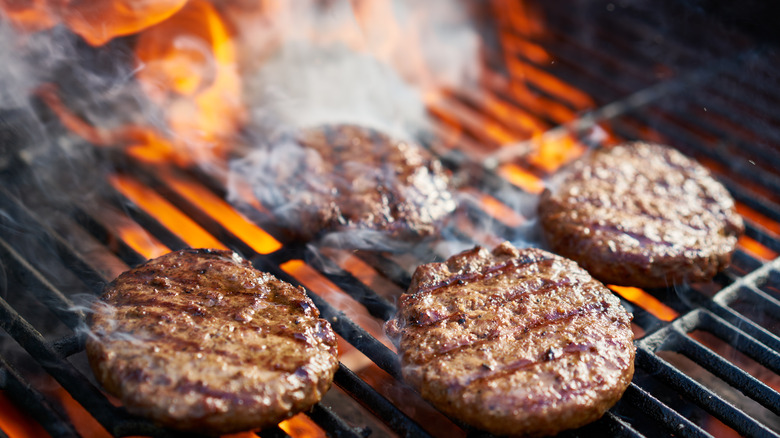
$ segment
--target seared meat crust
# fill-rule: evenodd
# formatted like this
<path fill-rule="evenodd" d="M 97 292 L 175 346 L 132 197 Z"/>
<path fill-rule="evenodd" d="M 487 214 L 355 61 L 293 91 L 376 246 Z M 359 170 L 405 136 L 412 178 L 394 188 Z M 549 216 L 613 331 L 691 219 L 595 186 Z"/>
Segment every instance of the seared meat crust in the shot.
<path fill-rule="evenodd" d="M 396 140 L 373 129 L 350 125 L 328 125 L 301 130 L 294 135 L 278 139 L 267 149 L 259 150 L 234 166 L 240 173 L 248 175 L 258 199 L 267 206 L 291 229 L 304 238 L 316 237 L 323 232 L 344 231 L 348 233 L 361 230 L 366 235 L 375 232 L 383 233 L 384 237 L 410 239 L 432 235 L 456 206 L 449 185 L 449 176 L 438 161 L 426 150 L 413 142 Z"/>
<path fill-rule="evenodd" d="M 149 418 L 165 426 L 199 433 L 222 434 L 270 426 L 318 402 L 331 385 L 338 364 L 335 334 L 303 290 L 254 269 L 249 262 L 228 251 L 187 249 L 165 255 L 124 273 L 106 287 L 104 295 L 94 304 L 89 323 L 91 331 L 87 341 L 87 355 L 96 377 L 108 391 L 118 397 L 129 412 Z"/>
<path fill-rule="evenodd" d="M 560 170 L 559 183 L 542 194 L 539 206 L 541 226 L 552 250 L 576 261 L 595 277 L 607 283 L 650 288 L 667 287 L 677 282 L 695 282 L 708 280 L 729 264 L 739 236 L 744 230 L 743 222 L 728 191 L 712 177 L 706 168 L 672 148 L 656 144 L 634 142 L 610 148 L 601 148 Z"/>
<path fill-rule="evenodd" d="M 507 242 L 490 251 L 479 247 L 454 256 L 445 262 L 422 265 L 415 272 L 408 292 L 401 297 L 398 316 L 387 324 L 388 335 L 398 337 L 404 378 L 435 406 L 449 415 L 491 433 L 505 435 L 542 436 L 581 426 L 597 419 L 619 399 L 633 376 L 635 351 L 630 323 L 631 317 L 612 293 L 572 261 L 538 249 L 517 249 Z"/>

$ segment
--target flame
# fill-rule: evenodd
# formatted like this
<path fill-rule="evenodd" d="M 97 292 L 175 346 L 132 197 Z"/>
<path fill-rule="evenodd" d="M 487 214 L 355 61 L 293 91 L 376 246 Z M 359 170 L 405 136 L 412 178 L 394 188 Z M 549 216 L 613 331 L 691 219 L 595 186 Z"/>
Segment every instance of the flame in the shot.
<path fill-rule="evenodd" d="M 736 211 L 744 218 L 761 225 L 776 235 L 780 235 L 780 222 L 777 222 L 754 210 L 741 203 L 736 203 Z"/>
<path fill-rule="evenodd" d="M 109 183 L 117 190 L 157 220 L 164 226 L 190 246 L 196 248 L 228 249 L 225 246 L 186 215 L 179 210 L 157 193 L 134 178 L 125 175 L 113 174 L 108 177 Z"/>
<path fill-rule="evenodd" d="M 89 0 L 71 0 L 61 10 L 65 22 L 72 31 L 82 37 L 90 44 L 94 46 L 101 46 L 116 37 L 133 34 L 164 21 L 180 10 L 189 0 L 105 0 L 101 1 Z"/>
<path fill-rule="evenodd" d="M 759 259 L 766 261 L 772 260 L 778 257 L 778 253 L 768 248 L 757 241 L 747 236 L 743 235 L 738 239 L 738 245 L 744 250 Z"/>
<path fill-rule="evenodd" d="M 59 95 L 58 88 L 55 84 L 48 83 L 40 86 L 35 92 L 59 118 L 60 122 L 72 132 L 80 136 L 94 145 L 109 147 L 123 145 L 127 145 L 126 152 L 141 161 L 149 163 L 162 163 L 173 162 L 182 166 L 190 163 L 192 159 L 183 151 L 176 148 L 174 144 L 159 133 L 147 127 L 135 125 L 128 125 L 115 130 L 111 130 L 93 126 L 74 113 L 62 100 Z"/>
<path fill-rule="evenodd" d="M 28 32 L 34 32 L 50 28 L 56 25 L 59 21 L 50 0 L 0 0 L 0 9 L 10 21 L 18 28 Z"/>
<path fill-rule="evenodd" d="M 544 35 L 546 31 L 544 18 L 539 7 L 527 1 L 492 0 L 492 4 L 494 12 L 493 15 L 498 21 L 500 27 L 513 31 L 520 35 L 528 37 L 538 37 Z"/>
<path fill-rule="evenodd" d="M 80 435 L 98 438 L 110 438 L 112 435 L 80 404 L 63 388 L 57 385 L 53 392 L 54 396 L 58 399 L 65 410 L 71 422 Z"/>
<path fill-rule="evenodd" d="M 48 29 L 63 22 L 76 34 L 93 46 L 100 46 L 119 36 L 131 35 L 166 20 L 184 6 L 188 0 L 106 0 L 99 1 L 89 0 L 35 0 L 31 1 L 9 0 L 0 0 L 0 7 L 14 24 L 25 31 L 32 32 Z"/>
<path fill-rule="evenodd" d="M 545 187 L 544 182 L 541 178 L 516 164 L 512 163 L 508 163 L 500 166 L 498 170 L 499 174 L 513 184 L 519 187 L 528 193 L 537 194 L 541 194 Z"/>
<path fill-rule="evenodd" d="M 639 288 L 612 285 L 607 286 L 625 299 L 641 307 L 662 321 L 672 321 L 680 314 L 666 305 L 652 295 Z"/>
<path fill-rule="evenodd" d="M 160 242 L 140 225 L 136 222 L 113 208 L 102 206 L 100 213 L 100 221 L 102 225 L 110 229 L 119 239 L 136 252 L 149 259 L 163 255 L 171 251 L 170 249 Z M 115 252 L 118 248 L 112 247 L 111 240 L 108 244 Z"/>
<path fill-rule="evenodd" d="M 520 55 L 539 65 L 550 63 L 553 59 L 551 55 L 542 46 L 530 41 L 515 33 L 504 30 L 501 35 L 501 39 L 504 49 L 516 55 Z"/>
<path fill-rule="evenodd" d="M 516 211 L 492 196 L 472 188 L 466 188 L 465 191 L 471 195 L 479 204 L 482 210 L 494 218 L 500 221 L 510 227 L 517 227 L 526 222 L 526 218 Z"/>
<path fill-rule="evenodd" d="M 0 429 L 7 436 L 11 438 L 33 438 L 47 436 L 46 431 L 36 422 L 24 412 L 19 409 L 5 394 L 5 391 L 0 390 Z"/>
<path fill-rule="evenodd" d="M 528 133 L 524 138 L 539 134 L 549 129 L 549 125 L 537 117 L 522 109 L 512 105 L 495 95 L 489 90 L 485 90 L 482 99 L 482 107 L 486 112 L 491 114 L 509 126 Z"/>
<path fill-rule="evenodd" d="M 171 188 L 204 211 L 260 254 L 268 254 L 280 249 L 282 244 L 238 212 L 226 202 L 201 185 L 190 179 L 186 180 L 182 177 L 175 177 L 170 173 L 161 173 L 161 177 L 166 183 Z"/>
<path fill-rule="evenodd" d="M 522 75 L 518 77 L 507 78 L 495 72 L 488 71 L 484 71 L 481 78 L 483 86 L 494 91 L 496 94 L 508 97 L 515 101 L 518 106 L 530 111 L 539 117 L 546 117 L 558 124 L 562 124 L 575 119 L 577 115 L 576 112 L 560 102 L 544 96 L 537 92 L 533 91 L 528 87 L 527 78 L 516 68 L 514 72 Z"/>
<path fill-rule="evenodd" d="M 230 136 L 236 132 L 245 118 L 245 111 L 241 97 L 241 82 L 238 71 L 235 48 L 227 28 L 216 9 L 209 3 L 203 0 L 192 0 L 174 16 L 141 34 L 138 39 L 136 53 L 142 67 L 138 74 L 138 80 L 148 96 L 163 109 L 175 143 L 186 150 L 193 162 L 209 162 L 216 158 L 223 158 Z"/>
<path fill-rule="evenodd" d="M 302 413 L 300 413 L 287 420 L 280 422 L 278 427 L 284 431 L 292 437 L 311 438 L 324 438 L 327 436 L 324 431 L 313 421 L 309 417 Z"/>
<path fill-rule="evenodd" d="M 152 237 L 142 228 L 134 226 L 118 226 L 117 233 L 122 240 L 135 251 L 140 254 L 149 259 L 158 257 L 170 252 L 170 249 Z"/>
<path fill-rule="evenodd" d="M 530 141 L 532 151 L 527 157 L 529 163 L 549 173 L 556 171 L 563 165 L 583 155 L 587 148 L 571 134 L 565 134 L 563 135 L 543 135 L 536 137 Z"/>
<path fill-rule="evenodd" d="M 235 49 L 226 25 L 212 5 L 204 0 L 166 0 L 161 2 L 120 0 L 96 2 L 79 0 L 71 2 L 75 8 L 67 9 L 66 22 L 95 46 L 118 34 L 130 34 L 145 29 L 138 37 L 135 52 L 140 64 L 137 79 L 148 97 L 163 109 L 169 132 L 163 132 L 151 126 L 129 125 L 113 130 L 93 126 L 75 114 L 60 99 L 55 84 L 43 84 L 37 93 L 59 117 L 64 125 L 93 144 L 104 146 L 127 146 L 128 154 L 147 162 L 175 162 L 181 165 L 212 162 L 223 157 L 229 140 L 245 120 Z"/>

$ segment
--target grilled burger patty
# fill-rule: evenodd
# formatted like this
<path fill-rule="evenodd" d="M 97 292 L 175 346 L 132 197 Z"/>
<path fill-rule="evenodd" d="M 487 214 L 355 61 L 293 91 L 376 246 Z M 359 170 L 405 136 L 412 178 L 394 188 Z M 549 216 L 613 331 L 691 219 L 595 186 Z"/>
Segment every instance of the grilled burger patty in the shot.
<path fill-rule="evenodd" d="M 391 237 L 411 238 L 432 235 L 444 219 L 455 209 L 456 205 L 449 187 L 450 180 L 441 163 L 423 148 L 413 142 L 396 140 L 373 129 L 350 125 L 328 125 L 302 130 L 293 135 L 279 139 L 268 149 L 261 149 L 237 164 L 236 170 L 250 178 L 257 197 L 289 226 L 307 239 L 326 231 L 379 231 Z"/>
<path fill-rule="evenodd" d="M 249 262 L 228 251 L 199 249 L 187 249 L 165 255 L 124 273 L 106 287 L 104 295 L 94 304 L 89 321 L 91 333 L 87 341 L 87 353 L 94 374 L 107 390 L 119 398 L 129 412 L 149 418 L 165 426 L 201 433 L 220 434 L 265 427 L 276 423 L 317 403 L 331 385 L 338 364 L 335 334 L 303 290 L 254 269 Z"/>
<path fill-rule="evenodd" d="M 504 242 L 491 252 L 480 247 L 455 255 L 445 262 L 422 265 L 415 272 L 408 292 L 401 297 L 398 315 L 386 325 L 388 334 L 399 339 L 403 376 L 422 396 L 448 415 L 495 434 L 536 436 L 552 434 L 596 420 L 620 398 L 633 376 L 635 351 L 630 323 L 631 317 L 612 293 L 571 260 L 537 249 L 518 249 Z"/>
<path fill-rule="evenodd" d="M 727 190 L 710 175 L 706 168 L 672 148 L 656 144 L 634 142 L 610 148 L 601 148 L 562 169 L 554 187 L 542 194 L 539 206 L 541 226 L 552 250 L 576 261 L 595 277 L 607 283 L 651 288 L 668 286 L 681 281 L 695 282 L 708 280 L 728 265 L 744 225 Z"/>

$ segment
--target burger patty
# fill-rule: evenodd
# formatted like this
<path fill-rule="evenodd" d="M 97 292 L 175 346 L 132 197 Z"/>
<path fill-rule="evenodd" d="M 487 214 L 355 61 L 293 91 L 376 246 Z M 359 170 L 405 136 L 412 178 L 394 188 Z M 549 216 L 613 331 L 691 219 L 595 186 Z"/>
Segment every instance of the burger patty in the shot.
<path fill-rule="evenodd" d="M 401 297 L 398 315 L 386 325 L 388 334 L 399 339 L 403 377 L 426 399 L 446 414 L 494 434 L 532 436 L 549 435 L 581 426 L 597 419 L 620 398 L 633 376 L 635 350 L 630 326 L 631 316 L 612 293 L 571 260 L 537 249 L 517 249 L 507 242 L 491 251 L 478 247 L 451 257 L 446 262 L 422 265 L 416 269 L 408 292 Z"/>
<path fill-rule="evenodd" d="M 104 295 L 93 305 L 89 321 L 91 331 L 86 344 L 89 361 L 97 379 L 112 394 L 118 397 L 129 412 L 149 418 L 164 426 L 200 433 L 221 434 L 270 426 L 318 402 L 331 385 L 338 364 L 335 334 L 303 290 L 254 269 L 249 262 L 228 251 L 200 249 L 186 249 L 162 256 L 124 273 L 106 287 Z"/>
<path fill-rule="evenodd" d="M 397 140 L 375 130 L 354 125 L 328 125 L 303 130 L 275 141 L 269 147 L 256 151 L 245 159 L 234 164 L 233 170 L 250 181 L 258 199 L 289 227 L 305 238 L 311 238 L 324 232 L 347 231 L 379 232 L 388 237 L 407 239 L 428 236 L 434 233 L 443 221 L 457 207 L 449 186 L 450 180 L 441 163 L 423 148 L 413 142 Z"/>
<path fill-rule="evenodd" d="M 744 230 L 742 219 L 736 212 L 734 202 L 727 190 L 710 175 L 706 168 L 672 148 L 656 144 L 636 142 L 608 148 L 601 148 L 562 169 L 553 186 L 542 194 L 539 206 L 540 221 L 545 236 L 552 250 L 576 261 L 595 277 L 607 283 L 650 288 L 669 286 L 677 282 L 695 282 L 708 280 L 729 264 L 739 236 Z"/>

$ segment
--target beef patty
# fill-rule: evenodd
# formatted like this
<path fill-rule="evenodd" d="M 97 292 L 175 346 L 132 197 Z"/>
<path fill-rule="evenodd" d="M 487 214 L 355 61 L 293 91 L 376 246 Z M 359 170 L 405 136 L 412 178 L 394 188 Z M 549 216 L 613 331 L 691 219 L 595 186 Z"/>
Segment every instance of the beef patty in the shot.
<path fill-rule="evenodd" d="M 595 277 L 607 283 L 648 288 L 669 286 L 682 281 L 695 282 L 708 280 L 728 265 L 744 225 L 727 190 L 710 175 L 706 168 L 672 148 L 656 144 L 634 142 L 610 148 L 601 148 L 562 169 L 551 189 L 545 191 L 540 198 L 539 211 L 541 226 L 552 250 L 576 261 Z"/>
<path fill-rule="evenodd" d="M 518 249 L 504 242 L 491 252 L 480 247 L 455 255 L 445 262 L 422 265 L 415 272 L 408 292 L 401 297 L 398 316 L 387 323 L 388 334 L 399 339 L 403 377 L 425 398 L 446 414 L 494 434 L 539 436 L 552 434 L 596 420 L 619 399 L 633 377 L 635 352 L 629 314 L 611 292 L 572 261 L 539 249 Z"/>
<path fill-rule="evenodd" d="M 89 321 L 91 332 L 87 342 L 87 353 L 94 374 L 107 390 L 119 398 L 129 412 L 147 417 L 164 426 L 201 433 L 220 434 L 265 427 L 276 423 L 317 403 L 330 386 L 338 364 L 336 338 L 328 322 L 319 318 L 319 312 L 303 290 L 254 269 L 249 262 L 228 251 L 187 249 L 165 255 L 124 273 L 106 287 L 105 293 L 94 305 Z"/>
<path fill-rule="evenodd" d="M 311 238 L 324 232 L 345 231 L 341 236 L 353 239 L 351 243 L 373 236 L 409 240 L 434 234 L 445 218 L 457 207 L 450 189 L 450 178 L 438 160 L 416 143 L 397 140 L 370 128 L 350 125 L 327 125 L 303 130 L 276 140 L 268 147 L 257 150 L 244 159 L 234 163 L 232 171 L 250 182 L 258 199 L 291 229 L 304 238 Z M 362 231 L 362 235 L 355 235 L 353 231 Z"/>

